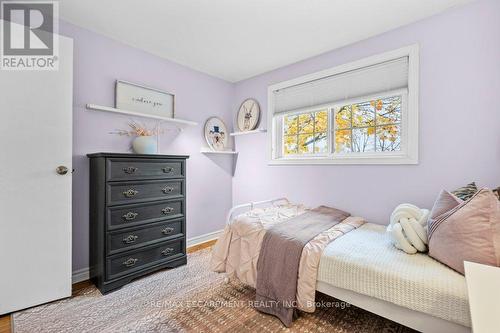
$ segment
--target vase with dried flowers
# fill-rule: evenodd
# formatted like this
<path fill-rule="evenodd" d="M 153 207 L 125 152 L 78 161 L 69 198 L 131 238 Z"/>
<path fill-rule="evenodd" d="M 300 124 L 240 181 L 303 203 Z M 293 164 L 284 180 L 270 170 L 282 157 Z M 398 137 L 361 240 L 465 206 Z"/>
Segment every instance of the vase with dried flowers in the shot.
<path fill-rule="evenodd" d="M 158 153 L 158 137 L 163 131 L 159 129 L 159 124 L 157 124 L 155 128 L 148 128 L 147 126 L 136 121 L 131 120 L 127 125 L 131 128 L 128 130 L 117 130 L 110 133 L 125 136 L 135 137 L 132 142 L 132 147 L 134 152 L 138 154 L 154 154 Z"/>

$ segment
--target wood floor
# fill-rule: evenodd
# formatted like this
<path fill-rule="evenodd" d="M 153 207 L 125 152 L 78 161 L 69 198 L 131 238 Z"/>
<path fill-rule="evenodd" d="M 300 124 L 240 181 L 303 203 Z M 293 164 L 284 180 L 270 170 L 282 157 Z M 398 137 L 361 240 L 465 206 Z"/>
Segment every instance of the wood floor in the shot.
<path fill-rule="evenodd" d="M 10 315 L 6 315 L 4 316 L 0 316 L 0 333 L 10 333 L 11 331 L 11 324 Z"/>
<path fill-rule="evenodd" d="M 0 333 L 11 333 L 11 313 L 6 315 L 0 316 Z M 199 244 L 198 244 L 188 248 L 187 251 L 189 253 L 195 252 L 211 246 L 215 244 L 216 240 L 212 240 Z M 88 280 L 73 284 L 72 289 L 73 295 L 80 290 L 92 284 L 89 280 Z"/>
<path fill-rule="evenodd" d="M 203 243 L 198 244 L 187 248 L 187 252 L 188 254 L 191 253 L 201 250 L 205 248 L 213 246 L 216 242 L 217 241 L 215 238 L 214 240 L 210 240 Z"/>

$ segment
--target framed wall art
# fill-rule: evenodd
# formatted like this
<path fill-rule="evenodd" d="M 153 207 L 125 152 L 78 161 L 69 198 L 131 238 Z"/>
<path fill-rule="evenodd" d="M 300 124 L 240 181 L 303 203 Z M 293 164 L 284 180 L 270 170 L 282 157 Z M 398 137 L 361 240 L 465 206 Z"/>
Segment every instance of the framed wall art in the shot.
<path fill-rule="evenodd" d="M 241 132 L 254 130 L 257 126 L 259 122 L 260 116 L 260 108 L 259 104 L 255 99 L 249 98 L 242 102 L 237 114 L 237 127 Z"/>
<path fill-rule="evenodd" d="M 174 95 L 167 92 L 137 84 L 121 80 L 117 80 L 115 90 L 115 108 L 125 110 L 141 113 L 146 116 L 148 115 L 165 117 L 170 118 L 174 118 Z"/>
<path fill-rule="evenodd" d="M 204 135 L 207 143 L 211 149 L 218 151 L 222 151 L 228 149 L 228 140 L 229 134 L 226 126 L 224 122 L 220 118 L 216 117 L 211 117 L 206 121 L 204 129 Z"/>

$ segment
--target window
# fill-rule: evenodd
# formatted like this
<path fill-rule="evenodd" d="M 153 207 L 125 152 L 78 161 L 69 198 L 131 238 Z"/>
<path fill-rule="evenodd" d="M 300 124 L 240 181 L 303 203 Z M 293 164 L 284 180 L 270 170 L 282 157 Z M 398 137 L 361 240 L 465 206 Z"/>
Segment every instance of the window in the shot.
<path fill-rule="evenodd" d="M 272 86 L 269 90 L 269 102 L 268 125 L 272 130 L 270 146 L 271 164 L 339 163 L 364 164 L 413 164 L 417 163 L 418 150 L 417 79 L 417 48 L 413 46 L 332 69 Z"/>
<path fill-rule="evenodd" d="M 328 136 L 328 110 L 319 110 L 321 111 L 287 115 L 283 117 L 283 154 L 286 156 L 309 154 L 325 154 L 328 150 L 328 144 L 327 140 Z"/>
<path fill-rule="evenodd" d="M 356 103 L 333 107 L 332 109 L 335 119 L 334 133 L 332 135 L 335 139 L 335 145 L 334 149 L 336 153 L 400 151 L 401 147 L 401 112 L 402 96 L 391 96 L 383 98 L 374 99 Z"/>

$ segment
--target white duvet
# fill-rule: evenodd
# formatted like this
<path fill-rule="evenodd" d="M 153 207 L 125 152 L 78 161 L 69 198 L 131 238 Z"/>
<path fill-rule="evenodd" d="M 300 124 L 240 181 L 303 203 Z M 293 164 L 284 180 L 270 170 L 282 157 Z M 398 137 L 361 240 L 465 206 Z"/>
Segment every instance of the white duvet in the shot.
<path fill-rule="evenodd" d="M 317 280 L 334 286 L 377 298 L 414 310 L 418 311 L 466 326 L 471 326 L 465 277 L 433 259 L 427 255 L 418 253 L 410 255 L 398 250 L 392 245 L 390 237 L 385 231 L 385 226 L 367 223 L 331 243 L 325 249 L 321 257 L 318 271 Z"/>

